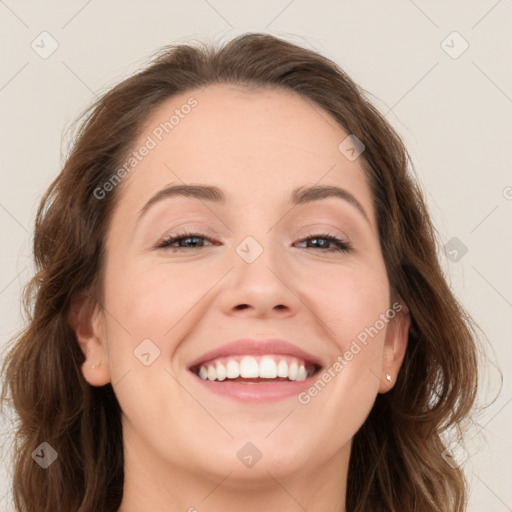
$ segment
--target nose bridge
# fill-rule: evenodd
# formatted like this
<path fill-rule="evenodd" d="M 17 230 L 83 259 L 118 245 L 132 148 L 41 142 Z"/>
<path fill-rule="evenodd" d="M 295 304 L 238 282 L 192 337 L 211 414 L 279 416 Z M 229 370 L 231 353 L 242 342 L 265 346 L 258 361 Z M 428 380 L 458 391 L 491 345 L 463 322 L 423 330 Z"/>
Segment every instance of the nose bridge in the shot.
<path fill-rule="evenodd" d="M 228 303 L 230 308 L 238 308 L 242 305 L 250 307 L 260 312 L 268 312 L 274 309 L 293 308 L 297 299 L 291 289 L 291 283 L 286 283 L 291 279 L 287 275 L 285 257 L 281 253 L 282 249 L 272 235 L 270 229 L 268 232 L 245 236 L 235 247 L 235 251 L 232 286 L 230 288 Z"/>
<path fill-rule="evenodd" d="M 242 269 L 251 270 L 254 264 L 260 270 L 268 270 L 265 265 L 271 266 L 277 266 L 277 261 L 279 258 L 279 241 L 277 240 L 278 230 L 274 229 L 272 225 L 274 215 L 266 206 L 265 201 L 261 202 L 262 197 L 251 199 L 250 204 L 238 204 L 240 210 L 237 221 L 233 227 L 238 239 L 234 245 L 236 256 L 235 260 L 240 259 L 243 264 L 239 265 Z"/>
<path fill-rule="evenodd" d="M 273 240 L 272 234 L 266 233 L 267 234 L 247 235 L 235 248 L 236 257 L 235 260 L 235 271 L 239 280 L 254 280 L 266 285 L 273 284 L 275 280 L 279 281 L 275 275 L 279 273 L 280 263 L 280 248 L 277 241 Z"/>

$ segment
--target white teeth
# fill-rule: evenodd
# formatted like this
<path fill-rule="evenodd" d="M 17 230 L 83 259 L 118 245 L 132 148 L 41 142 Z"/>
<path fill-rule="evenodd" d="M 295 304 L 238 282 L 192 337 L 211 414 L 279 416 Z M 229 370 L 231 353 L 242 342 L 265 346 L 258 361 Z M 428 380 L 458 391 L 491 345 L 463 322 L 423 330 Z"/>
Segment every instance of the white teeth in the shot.
<path fill-rule="evenodd" d="M 289 368 L 288 373 L 289 371 L 288 378 L 291 380 L 297 380 L 298 372 L 298 365 L 296 362 L 292 362 L 289 366 Z"/>
<path fill-rule="evenodd" d="M 283 359 L 279 356 L 265 355 L 260 358 L 259 364 L 255 357 L 251 356 L 243 356 L 241 360 L 233 358 L 214 361 L 206 365 L 201 366 L 198 373 L 201 380 L 219 381 L 223 381 L 227 379 L 235 379 L 239 377 L 250 379 L 250 378 L 275 379 L 276 377 L 287 378 L 291 381 L 302 381 L 308 378 L 310 374 L 305 366 L 304 361 L 296 360 L 292 358 Z"/>
<path fill-rule="evenodd" d="M 221 381 L 225 380 L 227 376 L 226 367 L 219 361 L 216 366 L 217 379 L 220 381 Z"/>
<path fill-rule="evenodd" d="M 230 379 L 234 379 L 239 377 L 240 375 L 240 367 L 238 363 L 234 360 L 232 359 L 227 362 L 226 370 L 227 368 L 227 378 Z"/>
<path fill-rule="evenodd" d="M 248 356 L 244 356 L 240 363 L 240 376 L 244 378 L 259 378 L 259 366 L 257 361 L 254 357 Z"/>
<path fill-rule="evenodd" d="M 277 366 L 277 376 L 287 378 L 288 376 L 288 365 L 286 361 L 282 360 L 280 360 Z"/>
<path fill-rule="evenodd" d="M 270 357 L 266 356 L 261 359 L 259 366 L 259 377 L 262 378 L 269 378 L 269 379 L 277 377 L 277 369 L 275 361 Z"/>

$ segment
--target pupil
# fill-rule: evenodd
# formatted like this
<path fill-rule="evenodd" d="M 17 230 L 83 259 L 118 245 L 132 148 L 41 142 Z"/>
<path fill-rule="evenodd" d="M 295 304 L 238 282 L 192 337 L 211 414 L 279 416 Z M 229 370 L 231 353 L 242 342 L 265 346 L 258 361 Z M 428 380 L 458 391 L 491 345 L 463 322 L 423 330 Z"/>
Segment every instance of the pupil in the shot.
<path fill-rule="evenodd" d="M 320 238 L 314 238 L 313 240 L 312 238 L 312 243 L 317 243 L 314 245 L 321 246 L 325 245 L 325 242 L 327 242 L 327 240 Z M 319 243 L 317 242 L 322 241 Z M 323 241 L 324 243 L 321 242 Z"/>
<path fill-rule="evenodd" d="M 192 240 L 196 241 L 197 243 L 197 241 L 199 238 L 200 237 L 193 236 L 192 237 L 188 237 L 183 240 L 186 242 Z M 196 245 L 193 241 L 192 244 L 192 245 Z"/>

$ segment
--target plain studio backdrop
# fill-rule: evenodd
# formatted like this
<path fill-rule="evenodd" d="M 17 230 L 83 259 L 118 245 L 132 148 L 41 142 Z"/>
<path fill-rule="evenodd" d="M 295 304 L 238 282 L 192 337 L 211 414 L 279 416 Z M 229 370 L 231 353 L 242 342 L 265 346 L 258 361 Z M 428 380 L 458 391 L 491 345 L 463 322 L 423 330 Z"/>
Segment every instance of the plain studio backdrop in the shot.
<path fill-rule="evenodd" d="M 503 373 L 503 386 L 495 402 L 479 415 L 465 450 L 458 454 L 471 484 L 470 510 L 512 511 L 510 422 L 512 417 L 512 386 L 510 381 L 512 297 L 512 181 L 510 144 L 512 131 L 511 0 L 459 1 L 396 0 L 392 1 L 278 0 L 241 1 L 221 0 L 101 2 L 97 0 L 47 1 L 0 0 L 0 130 L 0 222 L 2 238 L 0 280 L 0 342 L 2 346 L 23 325 L 19 294 L 32 273 L 31 252 L 33 222 L 39 198 L 60 169 L 68 147 L 65 130 L 87 104 L 98 95 L 139 68 L 161 45 L 192 40 L 226 41 L 249 30 L 267 32 L 315 49 L 340 65 L 361 86 L 402 137 L 411 154 L 435 224 L 440 234 L 439 255 L 455 294 L 485 332 Z M 0 511 L 10 512 L 9 418 L 3 418 L 0 469 Z M 496 396 L 496 372 L 490 369 L 480 400 Z"/>

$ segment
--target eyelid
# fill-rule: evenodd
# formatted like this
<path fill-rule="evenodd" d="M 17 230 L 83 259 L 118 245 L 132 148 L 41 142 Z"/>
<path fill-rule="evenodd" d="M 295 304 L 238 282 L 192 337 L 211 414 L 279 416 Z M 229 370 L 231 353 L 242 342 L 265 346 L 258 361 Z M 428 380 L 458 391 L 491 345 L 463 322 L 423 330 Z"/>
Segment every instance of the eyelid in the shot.
<path fill-rule="evenodd" d="M 217 235 L 213 235 L 206 230 L 196 229 L 186 229 L 173 231 L 161 237 L 156 243 L 155 248 L 168 248 L 163 244 L 179 239 L 183 238 L 192 237 L 203 238 L 211 242 L 216 242 Z"/>
<path fill-rule="evenodd" d="M 354 252 L 353 246 L 351 241 L 347 237 L 335 234 L 325 230 L 321 231 L 314 230 L 309 233 L 301 237 L 296 243 L 300 243 L 305 242 L 312 239 L 325 239 L 336 245 L 337 249 L 325 249 L 321 252 L 346 252 L 344 253 Z"/>

